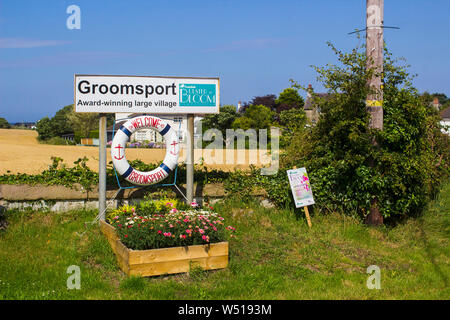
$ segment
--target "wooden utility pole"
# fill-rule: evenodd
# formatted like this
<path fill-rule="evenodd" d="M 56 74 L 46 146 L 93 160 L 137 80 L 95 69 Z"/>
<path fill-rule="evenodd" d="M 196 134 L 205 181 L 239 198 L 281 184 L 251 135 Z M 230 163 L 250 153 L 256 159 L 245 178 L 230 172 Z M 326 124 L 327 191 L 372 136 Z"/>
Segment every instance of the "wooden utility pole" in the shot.
<path fill-rule="evenodd" d="M 379 130 L 383 130 L 383 53 L 384 45 L 383 38 L 384 0 L 366 0 L 366 47 L 367 69 L 373 69 L 373 76 L 369 79 L 368 83 L 370 90 L 366 100 L 366 108 L 370 116 L 369 128 Z M 366 218 L 366 223 L 372 225 L 379 225 L 383 224 L 383 218 L 379 211 L 378 200 L 376 198 L 371 201 L 370 213 Z M 376 147 L 378 142 L 374 139 L 372 142 Z M 373 159 L 371 165 L 374 166 Z"/>

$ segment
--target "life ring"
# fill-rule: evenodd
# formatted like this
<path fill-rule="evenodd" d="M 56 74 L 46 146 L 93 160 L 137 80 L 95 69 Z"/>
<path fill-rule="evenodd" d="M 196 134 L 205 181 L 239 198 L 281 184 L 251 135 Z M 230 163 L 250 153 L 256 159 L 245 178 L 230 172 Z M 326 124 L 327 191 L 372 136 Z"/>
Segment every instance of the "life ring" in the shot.
<path fill-rule="evenodd" d="M 179 153 L 179 145 L 178 136 L 168 123 L 159 118 L 151 116 L 141 116 L 130 119 L 121 126 L 115 135 L 111 147 L 111 155 L 114 166 L 118 173 L 126 180 L 133 184 L 142 186 L 155 184 L 167 178 L 170 172 L 177 166 Z M 161 165 L 155 169 L 149 172 L 142 172 L 132 168 L 126 159 L 125 154 L 125 147 L 131 135 L 137 130 L 142 128 L 149 128 L 159 133 L 164 137 L 167 151 L 164 159 Z"/>

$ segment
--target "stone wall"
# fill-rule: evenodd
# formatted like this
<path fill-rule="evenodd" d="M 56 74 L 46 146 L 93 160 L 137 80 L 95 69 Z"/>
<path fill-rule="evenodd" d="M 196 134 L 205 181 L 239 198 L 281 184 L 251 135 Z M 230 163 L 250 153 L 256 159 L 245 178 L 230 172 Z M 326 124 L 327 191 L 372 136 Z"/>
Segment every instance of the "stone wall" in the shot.
<path fill-rule="evenodd" d="M 30 185 L 5 185 L 0 185 L 0 205 L 8 209 L 22 209 L 31 208 L 34 210 L 47 209 L 51 211 L 65 211 L 83 208 L 90 209 L 94 209 L 98 208 L 98 188 L 87 192 L 81 185 L 76 185 L 71 188 L 62 186 Z M 145 194 L 167 190 L 171 192 L 173 197 L 183 199 L 183 197 L 175 187 L 155 188 L 150 187 L 120 190 L 114 187 L 107 187 L 107 204 L 109 208 L 115 208 L 119 205 L 138 202 L 142 200 Z M 215 184 L 200 185 L 194 184 L 194 196 L 197 201 L 201 203 L 205 197 L 209 197 L 211 204 L 223 198 L 226 194 L 222 183 Z M 265 190 L 255 192 L 254 196 L 262 199 L 264 205 L 270 206 L 270 203 L 264 199 L 266 196 Z M 185 195 L 185 189 L 183 185 L 179 187 Z"/>

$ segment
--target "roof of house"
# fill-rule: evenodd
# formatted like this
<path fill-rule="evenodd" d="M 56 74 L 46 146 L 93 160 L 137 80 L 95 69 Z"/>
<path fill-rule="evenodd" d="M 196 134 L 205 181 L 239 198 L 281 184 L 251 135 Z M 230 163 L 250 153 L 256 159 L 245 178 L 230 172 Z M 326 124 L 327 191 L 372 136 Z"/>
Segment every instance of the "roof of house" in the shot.
<path fill-rule="evenodd" d="M 312 110 L 314 106 L 314 98 L 318 98 L 329 99 L 334 95 L 330 93 L 314 93 L 314 95 L 312 96 L 308 96 L 305 102 L 304 106 L 304 110 Z"/>
<path fill-rule="evenodd" d="M 443 119 L 450 119 L 450 107 L 445 108 L 447 109 L 442 110 L 440 114 Z"/>

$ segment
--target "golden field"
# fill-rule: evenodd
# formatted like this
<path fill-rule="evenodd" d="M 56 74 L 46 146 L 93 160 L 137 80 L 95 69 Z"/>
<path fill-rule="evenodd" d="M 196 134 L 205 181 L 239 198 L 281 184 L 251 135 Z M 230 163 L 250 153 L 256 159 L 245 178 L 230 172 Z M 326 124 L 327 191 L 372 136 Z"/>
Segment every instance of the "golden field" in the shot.
<path fill-rule="evenodd" d="M 0 166 L 0 174 L 5 174 L 8 170 L 12 173 L 21 173 L 34 174 L 39 173 L 46 169 L 51 162 L 51 157 L 56 156 L 62 158 L 69 167 L 79 158 L 86 157 L 89 159 L 88 164 L 92 170 L 98 170 L 98 158 L 99 154 L 98 147 L 80 146 L 65 146 L 41 144 L 37 142 L 37 132 L 33 130 L 0 129 L 0 147 L 1 151 Z M 245 169 L 251 164 L 258 166 L 265 164 L 267 160 L 265 154 L 258 155 L 258 151 L 240 150 L 206 150 L 196 149 L 194 155 L 196 163 L 200 162 L 203 157 L 204 163 L 208 168 L 214 168 L 228 171 L 236 168 Z M 165 153 L 165 149 L 134 149 L 128 148 L 126 151 L 126 156 L 128 160 L 139 159 L 147 163 L 157 163 L 163 160 Z M 185 151 L 181 150 L 179 162 L 184 162 L 185 158 Z M 108 148 L 107 153 L 107 162 L 111 161 L 110 151 Z M 262 163 L 258 157 L 264 161 Z"/>

